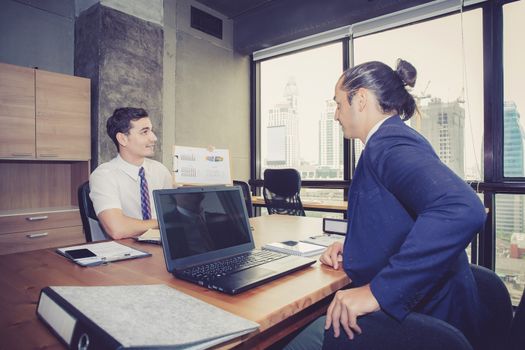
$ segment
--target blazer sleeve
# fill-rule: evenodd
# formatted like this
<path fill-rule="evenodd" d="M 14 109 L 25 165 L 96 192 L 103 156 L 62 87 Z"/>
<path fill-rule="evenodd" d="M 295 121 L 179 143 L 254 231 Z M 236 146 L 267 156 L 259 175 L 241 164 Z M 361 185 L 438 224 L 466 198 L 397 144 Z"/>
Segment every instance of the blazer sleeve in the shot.
<path fill-rule="evenodd" d="M 391 146 L 385 147 L 383 152 L 376 157 L 372 165 L 380 181 L 415 218 L 415 222 L 398 252 L 391 257 L 388 263 L 371 281 L 371 290 L 384 311 L 401 321 L 456 263 L 457 259 L 484 224 L 486 214 L 482 203 L 473 190 L 440 161 L 430 147 L 403 142 Z"/>

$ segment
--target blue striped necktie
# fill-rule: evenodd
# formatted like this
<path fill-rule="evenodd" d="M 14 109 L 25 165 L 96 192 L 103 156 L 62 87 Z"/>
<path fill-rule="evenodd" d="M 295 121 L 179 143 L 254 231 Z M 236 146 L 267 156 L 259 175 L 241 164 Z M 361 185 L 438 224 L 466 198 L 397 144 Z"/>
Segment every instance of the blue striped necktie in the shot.
<path fill-rule="evenodd" d="M 152 219 L 151 218 L 151 211 L 149 194 L 148 185 L 145 175 L 145 172 L 143 167 L 142 166 L 139 170 L 140 184 L 141 204 L 142 216 L 144 220 Z"/>

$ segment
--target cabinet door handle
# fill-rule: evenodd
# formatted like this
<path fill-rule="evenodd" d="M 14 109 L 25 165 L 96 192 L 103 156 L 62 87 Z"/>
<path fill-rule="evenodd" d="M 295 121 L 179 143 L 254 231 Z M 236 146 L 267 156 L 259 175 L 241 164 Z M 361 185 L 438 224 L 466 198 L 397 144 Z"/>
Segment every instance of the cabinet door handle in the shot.
<path fill-rule="evenodd" d="M 58 154 L 39 154 L 40 157 L 58 157 Z"/>
<path fill-rule="evenodd" d="M 12 153 L 11 155 L 15 157 L 28 157 L 34 155 L 31 153 Z"/>
<path fill-rule="evenodd" d="M 26 217 L 27 222 L 28 221 L 39 221 L 48 219 L 48 216 L 46 215 L 42 215 L 44 216 L 40 216 Z"/>
<path fill-rule="evenodd" d="M 42 232 L 40 233 L 35 233 L 26 235 L 26 237 L 31 239 L 44 237 L 47 236 L 48 236 L 48 232 Z"/>

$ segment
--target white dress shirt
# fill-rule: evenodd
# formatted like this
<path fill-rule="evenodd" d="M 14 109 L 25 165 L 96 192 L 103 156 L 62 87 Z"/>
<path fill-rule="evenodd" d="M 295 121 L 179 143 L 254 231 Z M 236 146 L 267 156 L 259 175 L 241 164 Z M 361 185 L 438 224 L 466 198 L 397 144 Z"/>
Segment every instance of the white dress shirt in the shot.
<path fill-rule="evenodd" d="M 172 188 L 172 176 L 168 169 L 161 163 L 151 159 L 146 158 L 141 166 L 134 165 L 127 162 L 118 155 L 110 161 L 102 164 L 97 167 L 90 176 L 89 180 L 90 186 L 90 197 L 97 215 L 103 211 L 109 209 L 121 209 L 124 215 L 138 219 L 142 219 L 139 170 L 142 165 L 145 170 L 145 174 L 148 185 L 150 200 L 152 218 L 156 218 L 156 213 L 152 195 L 152 191 L 158 189 Z"/>

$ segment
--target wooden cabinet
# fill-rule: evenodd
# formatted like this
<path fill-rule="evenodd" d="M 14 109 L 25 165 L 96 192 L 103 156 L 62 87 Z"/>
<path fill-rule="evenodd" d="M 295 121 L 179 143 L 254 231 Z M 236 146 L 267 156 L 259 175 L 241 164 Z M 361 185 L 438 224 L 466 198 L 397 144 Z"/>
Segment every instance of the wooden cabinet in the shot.
<path fill-rule="evenodd" d="M 36 100 L 36 153 L 38 159 L 60 159 L 75 160 L 90 159 L 90 80 L 66 75 L 36 70 L 35 82 Z"/>
<path fill-rule="evenodd" d="M 90 80 L 87 79 L 0 63 L 0 136 L 2 140 L 0 147 L 0 255 L 16 252 L 85 242 L 78 208 L 77 188 L 89 178 L 90 142 Z"/>
<path fill-rule="evenodd" d="M 89 79 L 0 63 L 0 107 L 0 122 L 3 127 L 0 130 L 0 136 L 2 140 L 0 151 L 0 158 L 30 159 L 90 160 L 90 83 Z"/>
<path fill-rule="evenodd" d="M 0 121 L 1 125 L 0 130 L 0 157 L 21 158 L 35 158 L 35 95 L 34 78 L 35 74 L 33 69 L 4 64 L 0 64 Z"/>
<path fill-rule="evenodd" d="M 0 216 L 0 255 L 18 252 L 79 243 L 84 241 L 83 227 L 79 224 L 80 220 L 78 208 L 72 207 L 55 208 L 33 211 L 28 209 L 26 213 L 16 211 L 11 214 L 7 212 Z"/>

